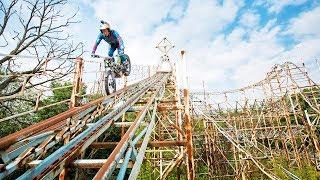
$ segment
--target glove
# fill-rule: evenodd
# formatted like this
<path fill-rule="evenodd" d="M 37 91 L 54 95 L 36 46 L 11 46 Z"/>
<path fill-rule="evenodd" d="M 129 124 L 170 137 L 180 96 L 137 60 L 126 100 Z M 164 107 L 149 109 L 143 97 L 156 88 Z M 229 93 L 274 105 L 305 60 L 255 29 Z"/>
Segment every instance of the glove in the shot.
<path fill-rule="evenodd" d="M 91 57 L 96 58 L 100 57 L 99 56 L 93 53 L 91 53 Z"/>

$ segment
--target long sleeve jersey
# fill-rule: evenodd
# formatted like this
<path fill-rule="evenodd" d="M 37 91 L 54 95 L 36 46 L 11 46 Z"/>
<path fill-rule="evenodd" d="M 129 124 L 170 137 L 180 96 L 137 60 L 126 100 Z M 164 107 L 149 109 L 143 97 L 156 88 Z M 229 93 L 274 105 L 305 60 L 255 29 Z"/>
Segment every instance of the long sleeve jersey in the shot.
<path fill-rule="evenodd" d="M 123 50 L 124 48 L 124 44 L 122 39 L 118 33 L 114 30 L 110 30 L 110 34 L 107 36 L 106 36 L 101 32 L 100 32 L 94 45 L 93 48 L 92 52 L 95 53 L 97 48 L 101 41 L 102 40 L 104 40 L 109 44 L 114 47 L 118 47 L 116 48 Z"/>

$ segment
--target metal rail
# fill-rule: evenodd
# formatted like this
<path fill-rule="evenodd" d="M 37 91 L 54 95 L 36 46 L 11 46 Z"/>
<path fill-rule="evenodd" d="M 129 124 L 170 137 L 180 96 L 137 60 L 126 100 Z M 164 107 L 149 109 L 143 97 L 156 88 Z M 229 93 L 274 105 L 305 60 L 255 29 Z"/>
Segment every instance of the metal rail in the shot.
<path fill-rule="evenodd" d="M 156 81 L 164 75 L 160 73 L 152 77 L 147 79 L 133 85 L 127 87 L 105 98 L 101 98 L 97 100 L 80 107 L 70 109 L 68 111 L 17 132 L 6 137 L 0 139 L 0 147 L 2 150 L 1 157 L 4 163 L 5 170 L 0 172 L 0 178 L 3 178 L 18 169 L 18 165 L 20 166 L 27 163 L 22 160 L 27 159 L 29 161 L 42 155 L 51 148 L 69 136 L 73 137 L 69 144 L 73 142 L 73 140 L 77 142 L 82 138 L 79 139 L 80 134 L 76 136 L 79 132 L 79 130 L 83 129 L 87 123 L 91 122 L 95 117 L 110 108 L 110 105 L 119 105 L 123 100 L 128 99 L 128 102 L 133 102 L 137 101 L 141 94 L 142 94 Z M 124 111 L 113 110 L 109 115 L 113 113 L 113 118 L 118 116 L 114 111 L 121 115 Z M 77 122 L 76 124 L 70 127 L 67 122 L 70 118 Z M 86 128 L 86 133 L 92 132 L 97 126 Z M 37 166 L 36 170 L 48 162 L 44 160 Z M 65 147 L 66 149 L 73 147 L 76 143 Z M 130 107 L 128 103 L 126 103 L 125 111 Z M 112 119 L 110 115 L 103 119 Z M 101 106 L 105 107 L 106 109 L 101 108 Z M 61 152 L 57 155 L 62 155 Z M 67 152 L 64 149 L 63 152 Z"/>
<path fill-rule="evenodd" d="M 167 53 L 173 46 L 159 43 L 158 48 L 164 48 L 161 64 L 168 62 L 172 70 L 160 71 L 161 65 L 157 66 L 157 73 L 152 76 L 152 68 L 148 68 L 149 77 L 127 87 L 128 78 L 124 80 L 124 88 L 108 96 L 103 97 L 83 105 L 79 105 L 79 99 L 87 95 L 80 95 L 82 80 L 82 73 L 92 73 L 83 71 L 82 66 L 83 60 L 77 59 L 78 64 L 75 73 L 70 109 L 62 113 L 16 132 L 0 139 L 0 179 L 6 178 L 29 179 L 55 179 L 58 175 L 60 180 L 65 178 L 69 168 L 76 168 L 76 177 L 79 169 L 99 169 L 94 179 L 107 179 L 114 175 L 118 179 L 124 179 L 131 168 L 129 179 L 136 179 L 146 156 L 154 156 L 148 160 L 152 162 L 153 176 L 163 179 L 178 166 L 182 166 L 186 163 L 189 170 L 194 168 L 193 159 L 188 156 L 188 162 L 183 161 L 186 152 L 192 153 L 192 136 L 188 105 L 184 107 L 188 100 L 188 97 L 182 106 L 176 82 L 175 69 L 176 64 L 172 63 Z M 120 142 L 104 142 L 110 127 L 121 128 L 122 133 Z M 110 154 L 98 159 L 91 159 L 97 149 L 109 149 L 114 149 Z M 134 122 L 125 122 L 127 116 L 132 114 L 136 112 Z M 104 77 L 102 73 L 97 86 L 100 92 Z M 146 77 L 144 68 L 133 72 Z M 182 116 L 183 111 L 188 115 L 188 121 L 185 125 Z M 35 112 L 41 108 L 37 106 L 34 110 L 23 113 L 27 114 Z M 189 177 L 194 177 L 193 169 Z M 91 152 L 88 157 L 86 152 Z M 188 132 L 184 131 L 187 126 Z M 100 68 L 99 72 L 104 73 Z M 166 40 L 162 43 L 170 42 Z M 114 170 L 119 167 L 119 171 Z M 25 74 L 20 76 L 28 76 Z"/>
<path fill-rule="evenodd" d="M 140 88 L 136 88 L 131 92 L 130 92 L 127 100 L 116 109 L 113 109 L 111 112 L 104 116 L 91 126 L 78 135 L 68 143 L 57 150 L 38 164 L 37 166 L 29 170 L 17 179 L 45 178 L 52 179 L 60 173 L 65 165 L 73 159 L 74 159 L 76 155 L 82 152 L 95 140 L 104 132 L 109 128 L 111 124 L 121 117 L 132 105 L 138 101 L 140 97 L 146 93 L 149 88 L 150 88 L 160 80 L 164 78 L 164 74 L 158 73 L 152 78 L 143 84 L 139 83 Z"/>
<path fill-rule="evenodd" d="M 122 157 L 129 144 L 131 149 L 133 148 L 134 149 L 138 139 L 139 139 L 146 133 L 145 137 L 146 136 L 148 135 L 148 131 L 150 126 L 154 120 L 154 115 L 152 116 L 150 124 L 148 125 L 148 129 L 143 130 L 144 133 L 140 133 L 140 138 L 139 136 L 134 140 L 133 141 L 133 137 L 140 124 L 147 114 L 148 111 L 152 104 L 153 104 L 153 112 L 154 114 L 157 106 L 157 104 L 155 101 L 157 96 L 159 96 L 161 88 L 167 80 L 168 76 L 165 77 L 163 77 L 163 78 L 154 91 L 153 94 L 146 104 L 143 109 L 139 114 L 134 122 L 130 127 L 121 140 L 110 155 L 106 162 L 98 172 L 95 177 L 95 179 L 107 179 L 111 176 L 113 171 L 116 166 L 116 165 Z M 121 175 L 123 171 L 127 168 L 122 168 Z M 123 176 L 122 174 L 121 177 Z"/>

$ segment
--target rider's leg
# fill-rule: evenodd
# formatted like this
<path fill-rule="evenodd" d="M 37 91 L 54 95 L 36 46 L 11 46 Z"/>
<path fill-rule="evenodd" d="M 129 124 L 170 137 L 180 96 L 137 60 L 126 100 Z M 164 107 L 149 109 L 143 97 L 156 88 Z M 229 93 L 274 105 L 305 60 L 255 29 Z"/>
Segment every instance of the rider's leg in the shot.
<path fill-rule="evenodd" d="M 113 57 L 114 52 L 116 49 L 116 47 L 112 46 L 110 46 L 108 54 L 109 57 Z"/>
<path fill-rule="evenodd" d="M 109 59 L 110 62 L 114 62 L 114 60 L 113 56 L 114 52 L 116 49 L 116 47 L 112 46 L 111 45 L 109 49 L 108 56 L 112 59 Z"/>
<path fill-rule="evenodd" d="M 124 54 L 124 49 L 120 48 L 119 47 L 118 52 L 119 56 L 121 60 L 121 62 L 123 65 L 126 61 Z"/>

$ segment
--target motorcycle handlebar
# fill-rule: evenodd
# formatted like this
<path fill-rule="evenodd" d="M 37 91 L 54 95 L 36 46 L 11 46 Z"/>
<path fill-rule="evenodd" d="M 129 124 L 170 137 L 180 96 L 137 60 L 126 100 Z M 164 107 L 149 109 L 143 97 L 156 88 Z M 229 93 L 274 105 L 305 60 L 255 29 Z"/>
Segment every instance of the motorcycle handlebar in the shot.
<path fill-rule="evenodd" d="M 91 57 L 96 58 L 102 58 L 107 59 L 111 59 L 113 58 L 108 56 L 106 57 L 94 54 L 92 54 Z"/>

